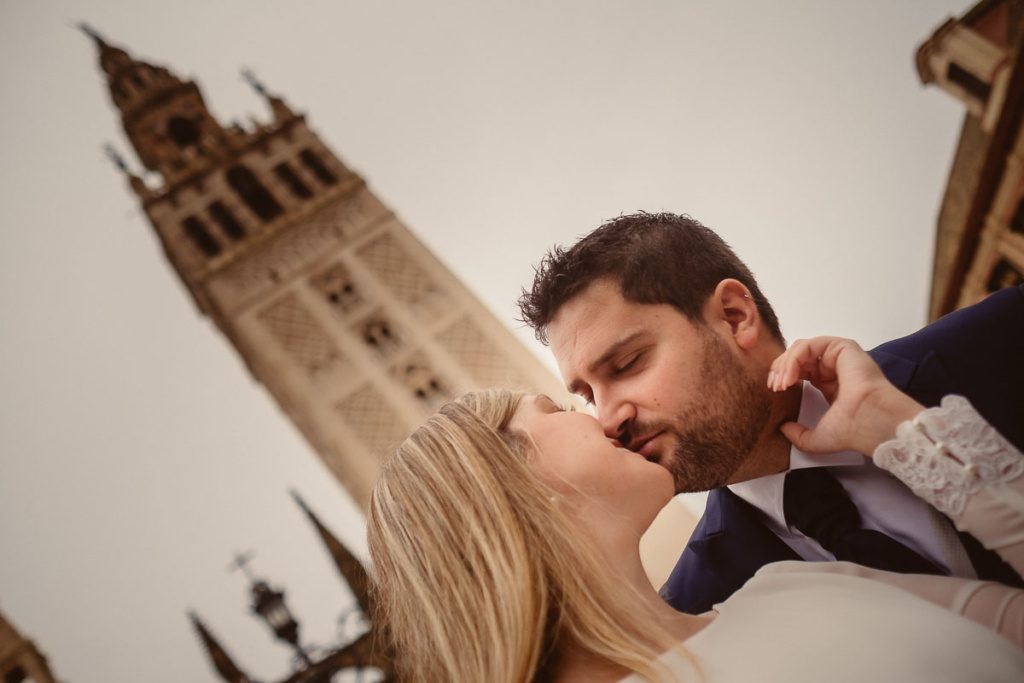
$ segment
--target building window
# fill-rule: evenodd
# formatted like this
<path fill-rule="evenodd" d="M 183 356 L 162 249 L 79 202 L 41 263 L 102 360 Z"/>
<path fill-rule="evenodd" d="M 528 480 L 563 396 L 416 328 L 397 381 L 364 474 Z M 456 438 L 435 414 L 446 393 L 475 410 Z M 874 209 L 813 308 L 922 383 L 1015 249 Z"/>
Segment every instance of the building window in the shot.
<path fill-rule="evenodd" d="M 340 264 L 334 264 L 312 278 L 312 284 L 321 294 L 335 311 L 344 314 L 349 314 L 364 302 L 363 296 L 355 284 L 353 279 L 346 269 Z"/>
<path fill-rule="evenodd" d="M 990 86 L 973 74 L 956 64 L 951 62 L 948 67 L 947 74 L 948 80 L 956 85 L 973 97 L 983 103 L 987 101 L 990 93 Z"/>
<path fill-rule="evenodd" d="M 398 375 L 400 380 L 413 395 L 417 399 L 429 407 L 449 397 L 450 393 L 441 379 L 422 359 L 417 359 L 404 365 L 398 369 Z"/>
<path fill-rule="evenodd" d="M 196 144 L 200 138 L 200 132 L 198 127 L 195 122 L 187 118 L 180 116 L 174 116 L 169 119 L 167 126 L 167 134 L 176 145 L 180 148 L 185 148 Z"/>
<path fill-rule="evenodd" d="M 322 183 L 326 185 L 334 185 L 337 181 L 337 177 L 322 161 L 311 149 L 303 149 L 299 155 L 302 162 L 316 177 Z"/>
<path fill-rule="evenodd" d="M 401 337 L 389 320 L 380 313 L 376 313 L 364 320 L 358 327 L 358 334 L 366 345 L 382 356 L 386 356 L 398 349 L 401 345 Z"/>
<path fill-rule="evenodd" d="M 1024 283 L 1024 275 L 1020 271 L 1004 259 L 997 262 L 991 274 L 986 287 L 987 291 L 992 292 L 1005 288 L 1017 286 Z"/>
<path fill-rule="evenodd" d="M 302 181 L 290 166 L 286 162 L 282 162 L 274 167 L 274 173 L 289 189 L 294 196 L 304 199 L 310 198 L 313 194 L 310 190 Z"/>
<path fill-rule="evenodd" d="M 283 209 L 267 189 L 263 186 L 249 169 L 243 166 L 237 166 L 227 170 L 226 177 L 229 184 L 256 215 L 264 221 L 271 221 L 282 213 Z"/>
<path fill-rule="evenodd" d="M 209 214 L 228 236 L 236 240 L 244 238 L 245 234 L 245 230 L 228 208 L 224 204 L 219 201 L 214 201 L 208 208 Z"/>
<path fill-rule="evenodd" d="M 211 235 L 202 221 L 194 216 L 190 216 L 183 221 L 184 228 L 186 233 L 195 245 L 205 255 L 209 257 L 215 256 L 221 252 L 221 247 Z"/>

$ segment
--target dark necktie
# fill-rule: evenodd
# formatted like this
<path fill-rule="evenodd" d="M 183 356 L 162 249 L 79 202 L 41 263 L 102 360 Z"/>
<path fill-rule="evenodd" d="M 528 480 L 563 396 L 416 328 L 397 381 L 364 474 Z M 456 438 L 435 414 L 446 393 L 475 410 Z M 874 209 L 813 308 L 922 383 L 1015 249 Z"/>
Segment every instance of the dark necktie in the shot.
<path fill-rule="evenodd" d="M 901 543 L 879 531 L 861 528 L 860 513 L 837 480 L 824 467 L 792 470 L 785 477 L 783 503 L 786 522 L 817 542 L 839 560 L 852 562 L 874 568 L 903 573 L 942 574 L 947 573 L 933 563 Z"/>

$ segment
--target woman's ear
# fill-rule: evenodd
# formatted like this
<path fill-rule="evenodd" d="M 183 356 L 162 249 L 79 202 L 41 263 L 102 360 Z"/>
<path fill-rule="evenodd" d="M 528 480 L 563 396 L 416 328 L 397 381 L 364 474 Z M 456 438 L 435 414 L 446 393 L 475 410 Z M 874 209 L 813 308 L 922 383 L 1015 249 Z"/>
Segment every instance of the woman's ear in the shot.
<path fill-rule="evenodd" d="M 705 311 L 709 322 L 717 320 L 727 325 L 735 343 L 742 349 L 748 351 L 754 348 L 759 340 L 761 329 L 760 313 L 747 287 L 736 279 L 728 278 L 719 282 L 709 300 L 708 305 L 710 309 Z"/>

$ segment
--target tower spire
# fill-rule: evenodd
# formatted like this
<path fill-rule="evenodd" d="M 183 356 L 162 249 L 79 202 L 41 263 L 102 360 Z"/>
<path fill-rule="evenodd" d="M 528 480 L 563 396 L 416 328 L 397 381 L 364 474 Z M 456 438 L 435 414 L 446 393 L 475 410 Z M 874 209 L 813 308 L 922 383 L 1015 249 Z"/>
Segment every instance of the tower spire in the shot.
<path fill-rule="evenodd" d="M 189 613 L 189 617 L 201 640 L 217 672 L 226 683 L 255 683 L 236 664 L 194 611 Z"/>
<path fill-rule="evenodd" d="M 106 44 L 105 41 L 99 32 L 94 29 L 91 25 L 83 21 L 84 22 L 78 22 L 77 27 L 84 33 L 95 41 L 97 45 L 101 48 Z"/>
<path fill-rule="evenodd" d="M 76 25 L 84 34 L 93 40 L 99 52 L 101 66 L 108 75 L 117 65 L 125 63 L 131 59 L 125 51 L 121 49 L 110 45 L 98 31 L 86 22 L 80 22 Z"/>
<path fill-rule="evenodd" d="M 280 96 L 269 92 L 265 86 L 258 78 L 252 69 L 246 67 L 241 70 L 241 74 L 244 81 L 250 85 L 256 93 L 265 98 L 271 108 L 274 118 L 274 123 L 279 124 L 287 120 L 296 117 L 295 113 Z"/>
<path fill-rule="evenodd" d="M 339 572 L 347 583 L 364 615 L 371 616 L 368 574 L 363 566 L 336 536 L 324 525 L 296 491 L 292 490 L 291 495 L 296 502 L 313 524 L 322 541 L 333 559 Z"/>

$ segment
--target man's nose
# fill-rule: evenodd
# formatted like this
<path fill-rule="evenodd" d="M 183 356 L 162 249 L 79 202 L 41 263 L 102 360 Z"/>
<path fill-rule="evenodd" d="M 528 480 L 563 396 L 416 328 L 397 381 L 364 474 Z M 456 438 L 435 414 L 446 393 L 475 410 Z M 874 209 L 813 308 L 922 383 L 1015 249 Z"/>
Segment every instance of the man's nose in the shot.
<path fill-rule="evenodd" d="M 604 408 L 598 404 L 598 418 L 606 436 L 619 441 L 626 445 L 623 441 L 623 435 L 628 433 L 630 423 L 635 417 L 635 411 L 629 402 L 619 402 L 612 405 L 607 404 Z"/>

